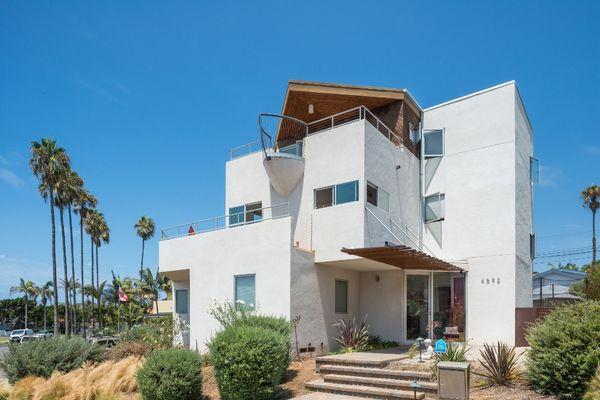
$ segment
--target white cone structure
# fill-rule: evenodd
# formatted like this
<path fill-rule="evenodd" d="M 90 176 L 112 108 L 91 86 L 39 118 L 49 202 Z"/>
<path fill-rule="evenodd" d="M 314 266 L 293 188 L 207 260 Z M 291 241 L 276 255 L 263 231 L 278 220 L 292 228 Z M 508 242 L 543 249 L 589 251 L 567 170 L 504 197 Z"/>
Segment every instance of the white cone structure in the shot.
<path fill-rule="evenodd" d="M 304 170 L 304 158 L 284 153 L 273 153 L 263 159 L 263 164 L 269 177 L 271 185 L 281 195 L 286 197 L 292 192 L 299 182 L 302 177 Z"/>

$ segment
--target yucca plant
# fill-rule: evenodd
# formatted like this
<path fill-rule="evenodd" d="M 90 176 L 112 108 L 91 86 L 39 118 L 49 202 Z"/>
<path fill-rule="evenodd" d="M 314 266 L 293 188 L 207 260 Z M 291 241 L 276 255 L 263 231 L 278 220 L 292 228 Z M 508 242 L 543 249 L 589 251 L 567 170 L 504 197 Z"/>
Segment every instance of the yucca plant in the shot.
<path fill-rule="evenodd" d="M 518 364 L 519 354 L 518 356 L 514 347 L 510 347 L 504 343 L 500 342 L 495 345 L 484 344 L 484 348 L 480 350 L 481 364 L 484 370 L 481 374 L 485 379 L 489 386 L 497 385 L 504 386 L 508 386 L 518 379 L 520 375 Z"/>
<path fill-rule="evenodd" d="M 359 327 L 354 316 L 352 319 L 345 320 L 343 319 L 333 325 L 338 329 L 338 334 L 335 340 L 341 347 L 343 351 L 348 352 L 363 351 L 368 349 L 370 337 L 369 334 L 369 327 L 365 318 Z"/>

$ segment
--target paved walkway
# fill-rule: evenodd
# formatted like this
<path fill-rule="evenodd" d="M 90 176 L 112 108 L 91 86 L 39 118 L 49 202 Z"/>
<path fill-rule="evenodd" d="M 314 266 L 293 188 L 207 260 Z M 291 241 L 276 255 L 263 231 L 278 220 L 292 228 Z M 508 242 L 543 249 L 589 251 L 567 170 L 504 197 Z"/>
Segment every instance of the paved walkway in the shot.
<path fill-rule="evenodd" d="M 383 363 L 387 363 L 407 358 L 407 348 L 403 347 L 393 348 L 375 350 L 367 352 L 357 352 L 323 356 L 317 357 L 318 361 L 338 363 L 350 362 Z"/>

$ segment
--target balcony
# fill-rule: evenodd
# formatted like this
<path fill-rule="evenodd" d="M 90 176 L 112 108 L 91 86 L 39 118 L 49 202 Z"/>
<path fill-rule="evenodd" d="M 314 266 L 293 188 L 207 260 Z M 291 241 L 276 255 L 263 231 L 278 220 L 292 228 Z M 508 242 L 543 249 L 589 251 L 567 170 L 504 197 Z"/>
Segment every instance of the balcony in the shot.
<path fill-rule="evenodd" d="M 259 223 L 263 221 L 282 218 L 290 216 L 289 203 L 282 203 L 276 205 L 239 212 L 210 218 L 194 222 L 179 225 L 167 228 L 161 230 L 160 240 L 163 241 L 183 237 L 197 235 L 212 231 L 236 228 L 241 226 Z"/>

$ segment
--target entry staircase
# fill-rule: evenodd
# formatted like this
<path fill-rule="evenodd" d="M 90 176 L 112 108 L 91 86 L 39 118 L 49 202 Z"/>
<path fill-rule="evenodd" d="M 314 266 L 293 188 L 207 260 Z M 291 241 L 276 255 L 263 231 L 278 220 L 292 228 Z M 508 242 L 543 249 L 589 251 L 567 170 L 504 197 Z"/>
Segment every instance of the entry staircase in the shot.
<path fill-rule="evenodd" d="M 316 358 L 316 369 L 322 378 L 307 383 L 306 388 L 313 391 L 338 395 L 353 396 L 357 398 L 374 399 L 425 399 L 437 398 L 437 384 L 432 378 L 432 373 L 410 370 L 387 369 L 391 361 L 370 360 L 366 359 L 336 359 L 326 356 Z M 415 389 L 414 382 L 419 383 Z"/>

